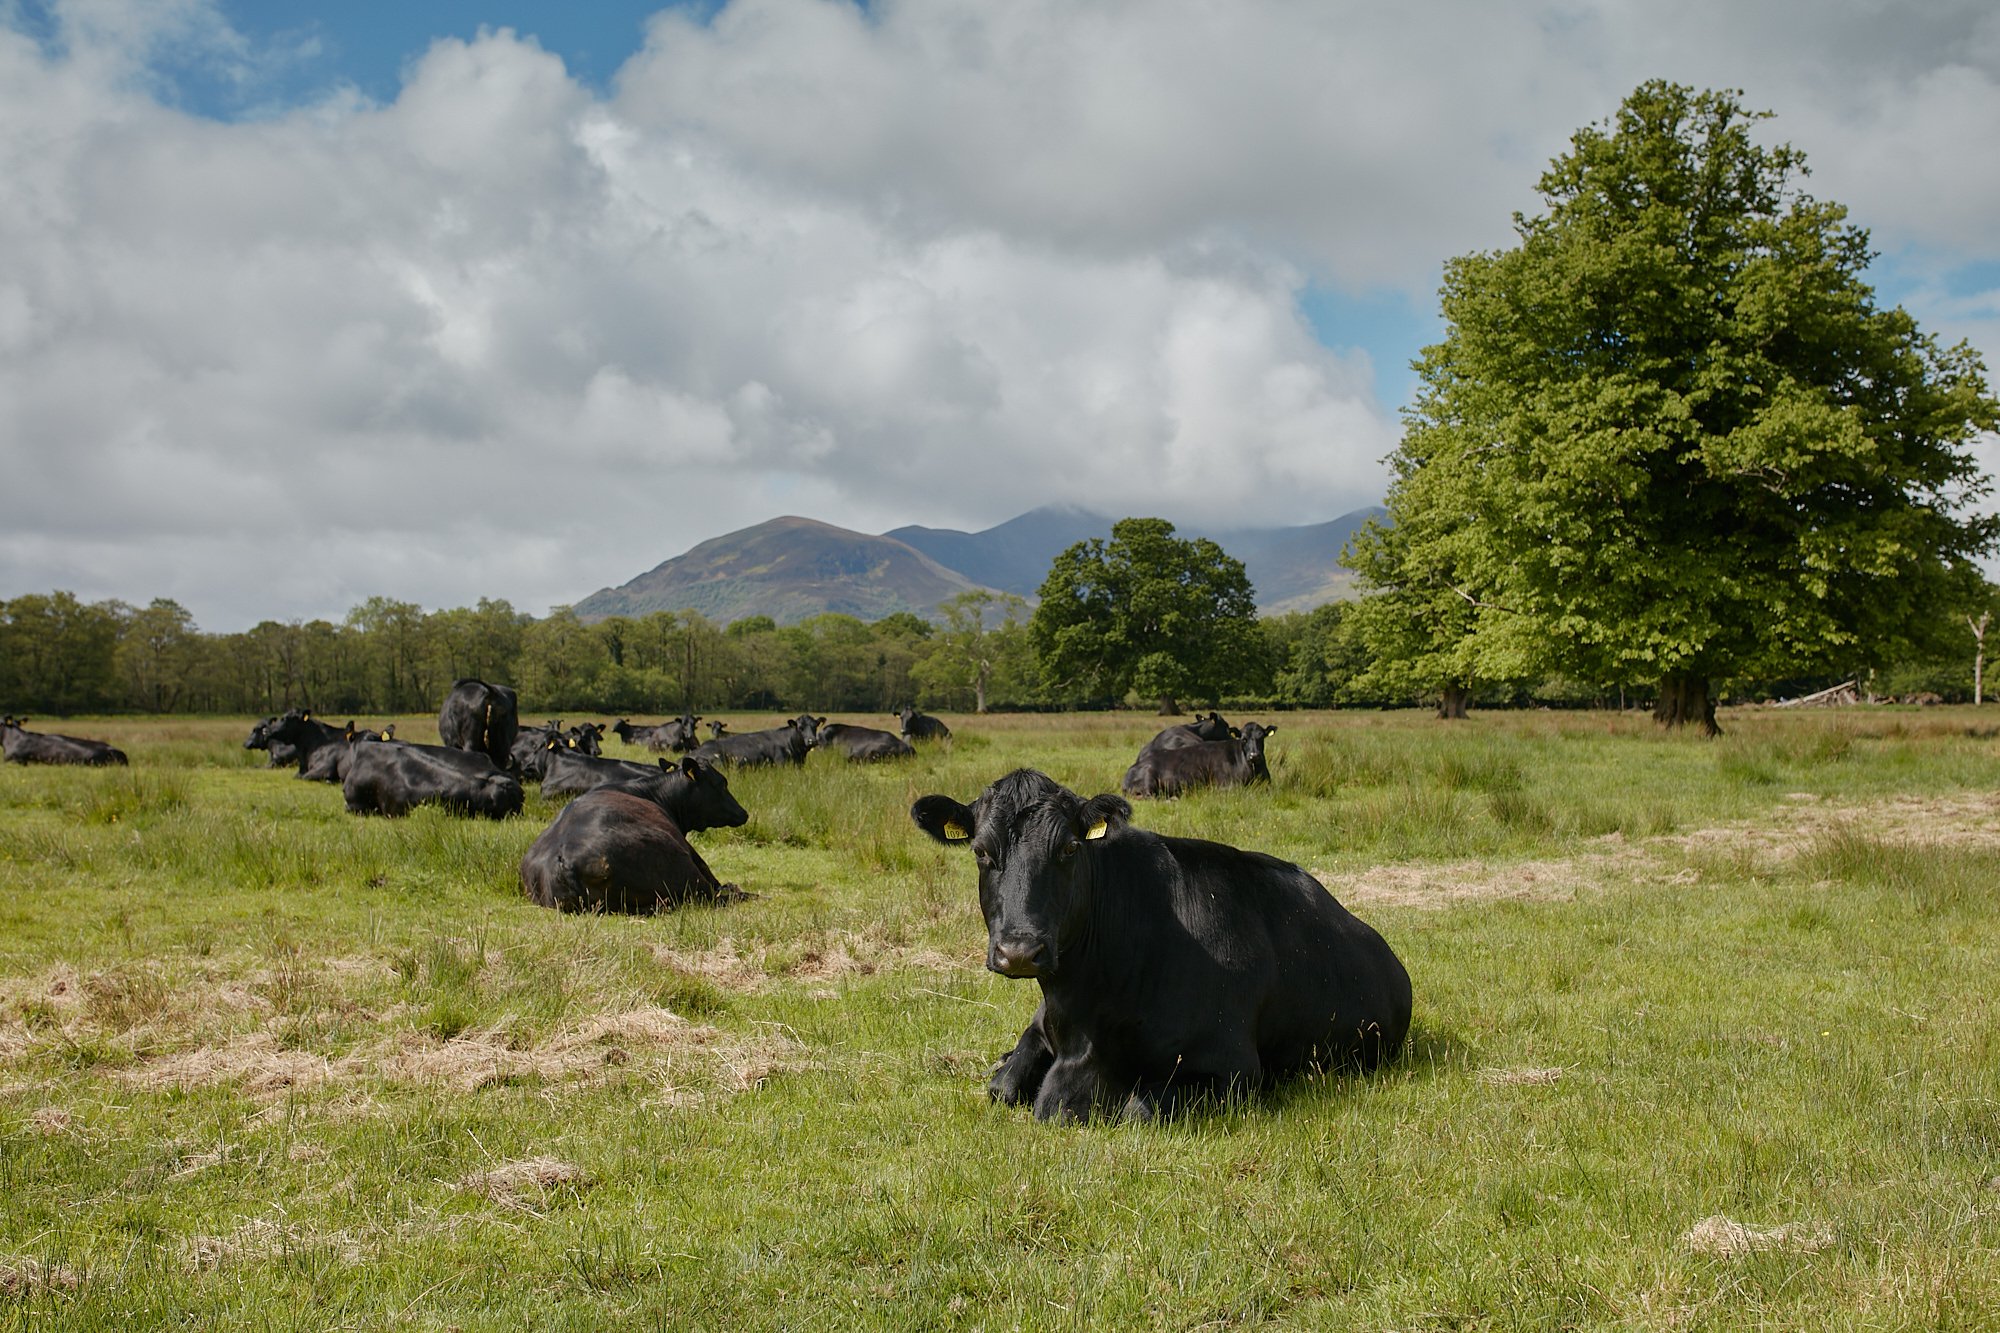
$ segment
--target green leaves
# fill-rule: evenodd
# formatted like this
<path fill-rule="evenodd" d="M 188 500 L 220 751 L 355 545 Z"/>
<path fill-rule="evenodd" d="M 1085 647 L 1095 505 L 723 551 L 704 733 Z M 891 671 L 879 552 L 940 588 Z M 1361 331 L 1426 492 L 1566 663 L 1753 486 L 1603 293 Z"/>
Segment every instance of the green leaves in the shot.
<path fill-rule="evenodd" d="M 1029 629 L 1047 691 L 1061 700 L 1124 695 L 1129 689 L 1166 701 L 1196 695 L 1212 698 L 1243 678 L 1262 646 L 1251 587 L 1242 565 L 1209 539 L 1176 539 L 1172 523 L 1156 518 L 1127 518 L 1114 525 L 1110 542 L 1094 539 L 1073 545 L 1054 560 Z"/>
<path fill-rule="evenodd" d="M 1902 310 L 1877 311 L 1865 280 L 1869 240 L 1839 206 L 1798 192 L 1805 159 L 1790 147 L 1761 148 L 1750 133 L 1763 114 L 1745 111 L 1733 95 L 1653 82 L 1636 89 L 1609 124 L 1584 128 L 1540 181 L 1548 211 L 1517 220 L 1518 246 L 1448 263 L 1442 299 L 1447 335 L 1417 363 L 1423 385 L 1393 467 L 1392 531 L 1358 543 L 1354 561 L 1385 606 L 1361 621 L 1418 683 L 1552 671 L 1607 684 L 1680 673 L 1709 679 L 1754 670 L 1853 669 L 1892 657 L 1980 590 L 1976 557 L 1995 546 L 1995 522 L 1967 512 L 1986 488 L 1967 445 L 1996 419 L 1980 363 L 1967 346 L 1941 351 Z"/>

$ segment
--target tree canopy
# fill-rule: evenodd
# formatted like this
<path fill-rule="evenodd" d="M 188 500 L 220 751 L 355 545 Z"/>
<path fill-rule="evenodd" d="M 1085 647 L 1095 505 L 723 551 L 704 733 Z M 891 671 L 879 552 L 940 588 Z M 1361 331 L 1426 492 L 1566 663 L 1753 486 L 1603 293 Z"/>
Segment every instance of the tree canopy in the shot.
<path fill-rule="evenodd" d="M 1210 539 L 1176 539 L 1172 523 L 1156 518 L 1127 518 L 1114 525 L 1110 540 L 1092 539 L 1074 544 L 1055 558 L 1029 626 L 1045 688 L 1060 698 L 1122 697 L 1129 691 L 1160 701 L 1162 713 L 1174 713 L 1183 697 L 1218 698 L 1245 671 L 1262 646 L 1251 585 L 1242 564 Z"/>
<path fill-rule="evenodd" d="M 1997 420 L 1978 357 L 1965 343 L 1944 349 L 1900 308 L 1880 309 L 1864 279 L 1870 240 L 1840 206 L 1805 194 L 1802 153 L 1758 146 L 1737 95 L 1650 81 L 1629 96 L 1609 123 L 1582 129 L 1539 181 L 1546 212 L 1515 219 L 1518 245 L 1449 261 L 1441 294 L 1447 334 L 1417 362 L 1421 386 L 1396 457 L 1388 510 L 1404 536 L 1363 567 L 1374 587 L 1436 612 L 1462 605 L 1464 647 L 1440 655 L 1446 634 L 1421 644 L 1441 682 L 1444 656 L 1487 680 L 1556 672 L 1589 682 L 1658 681 L 1657 717 L 1714 731 L 1714 687 L 1730 677 L 1867 667 L 1922 643 L 1980 595 L 1978 556 L 1994 548 L 1997 522 L 1969 510 L 1987 490 L 1968 443 Z"/>

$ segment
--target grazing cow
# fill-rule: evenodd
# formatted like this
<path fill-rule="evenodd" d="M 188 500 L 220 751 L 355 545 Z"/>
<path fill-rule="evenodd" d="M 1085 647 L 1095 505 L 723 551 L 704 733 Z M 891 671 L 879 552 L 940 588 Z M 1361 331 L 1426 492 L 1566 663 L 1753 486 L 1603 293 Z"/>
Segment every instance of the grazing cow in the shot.
<path fill-rule="evenodd" d="M 668 769 L 659 794 L 653 798 L 620 786 L 588 791 L 569 804 L 533 844 L 520 864 L 523 890 L 532 902 L 566 911 L 609 911 L 648 914 L 692 900 L 714 900 L 739 896 L 733 885 L 722 884 L 688 841 L 687 834 L 706 828 L 741 826 L 749 817 L 730 792 L 725 776 L 707 764 L 688 756 L 677 769 Z"/>
<path fill-rule="evenodd" d="M 1144 797 L 1173 796 L 1192 788 L 1205 786 L 1230 787 L 1271 780 L 1265 757 L 1265 738 L 1277 729 L 1253 722 L 1244 724 L 1237 739 L 1202 742 L 1164 750 L 1143 750 L 1126 773 L 1120 786 L 1127 795 Z"/>
<path fill-rule="evenodd" d="M 104 742 L 50 733 L 36 733 L 25 730 L 29 719 L 9 716 L 0 721 L 0 754 L 7 762 L 95 766 L 122 766 L 130 764 L 126 754 Z"/>
<path fill-rule="evenodd" d="M 978 895 L 988 931 L 987 967 L 1003 976 L 1038 980 L 1043 998 L 1027 1030 L 991 1076 L 989 1094 L 1007 1104 L 1031 1103 L 1038 1119 L 1086 1119 L 1100 1113 L 1141 1120 L 1174 1113 L 1205 1095 L 1254 1090 L 1283 1075 L 1315 1067 L 1370 1068 L 1399 1054 L 1412 1017 L 1409 975 L 1386 943 L 1298 866 L 1267 855 L 1201 840 L 1162 836 L 1130 826 L 1130 804 L 1115 795 L 1082 798 L 1039 772 L 1020 770 L 995 782 L 969 807 L 941 794 L 922 797 L 910 810 L 915 823 L 940 842 L 970 845 L 978 863 Z"/>
<path fill-rule="evenodd" d="M 696 757 L 743 766 L 774 764 L 802 765 L 812 745 L 813 728 L 801 725 L 801 719 L 791 719 L 781 726 L 749 733 L 725 735 L 703 743 L 694 752 Z"/>
<path fill-rule="evenodd" d="M 481 752 L 400 742 L 349 746 L 343 789 L 347 808 L 351 813 L 402 816 L 421 804 L 437 804 L 452 813 L 499 819 L 521 812 L 525 799 L 520 783 Z"/>
<path fill-rule="evenodd" d="M 900 724 L 900 733 L 906 741 L 950 739 L 950 729 L 941 720 L 919 712 L 913 707 L 905 707 L 897 714 Z"/>
<path fill-rule="evenodd" d="M 842 752 L 850 762 L 875 761 L 915 756 L 915 749 L 910 743 L 887 731 L 839 723 L 827 724 L 821 718 L 816 735 L 817 748 L 830 748 Z"/>
<path fill-rule="evenodd" d="M 455 681 L 439 712 L 439 733 L 444 746 L 486 754 L 498 768 L 509 764 L 511 747 L 518 731 L 517 694 L 511 687 L 466 678 Z"/>
<path fill-rule="evenodd" d="M 1140 755 L 1153 751 L 1185 747 L 1205 742 L 1229 740 L 1240 735 L 1239 730 L 1231 726 L 1212 709 L 1206 718 L 1197 718 L 1193 723 L 1171 726 L 1159 732 L 1141 748 Z"/>
<path fill-rule="evenodd" d="M 316 720 L 310 711 L 294 707 L 268 725 L 267 738 L 275 762 L 280 753 L 288 755 L 299 776 L 303 776 L 320 748 L 344 742 L 347 730 Z"/>

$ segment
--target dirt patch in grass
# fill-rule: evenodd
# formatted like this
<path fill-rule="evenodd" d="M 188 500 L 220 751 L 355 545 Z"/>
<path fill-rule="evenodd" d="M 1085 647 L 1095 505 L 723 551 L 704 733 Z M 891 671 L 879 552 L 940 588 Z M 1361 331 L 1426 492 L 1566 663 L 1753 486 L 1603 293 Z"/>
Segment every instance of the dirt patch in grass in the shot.
<path fill-rule="evenodd" d="M 1726 1256 L 1734 1256 L 1772 1250 L 1799 1253 L 1811 1253 L 1828 1247 L 1834 1241 L 1830 1229 L 1816 1224 L 1799 1222 L 1788 1223 L 1769 1228 L 1755 1228 L 1718 1215 L 1702 1219 L 1682 1238 L 1686 1247 L 1695 1253 Z"/>
<path fill-rule="evenodd" d="M 1965 848 L 2000 848 L 2000 793 L 1963 793 L 1944 797 L 1899 797 L 1877 802 L 1849 805 L 1820 801 L 1807 795 L 1790 798 L 1776 819 L 1746 821 L 1649 840 L 1695 852 L 1726 851 L 1773 867 L 1788 862 L 1832 834 L 1851 833 L 1890 843 L 1937 845 Z"/>
<path fill-rule="evenodd" d="M 0 1258 L 0 1294 L 15 1297 L 50 1291 L 73 1291 L 81 1285 L 81 1275 L 69 1265 L 60 1263 L 48 1264 L 33 1258 Z"/>
<path fill-rule="evenodd" d="M 504 1208 L 533 1211 L 547 1205 L 559 1190 L 579 1192 L 590 1185 L 589 1177 L 576 1165 L 552 1157 L 539 1157 L 510 1163 L 464 1177 L 454 1188 L 478 1195 Z"/>
<path fill-rule="evenodd" d="M 769 1031 L 746 1036 L 695 1023 L 657 1006 L 594 1017 L 532 1045 L 516 1046 L 503 1031 L 480 1031 L 437 1042 L 412 1035 L 380 1063 L 383 1075 L 401 1082 L 441 1082 L 461 1092 L 532 1077 L 554 1082 L 592 1078 L 631 1062 L 636 1053 L 649 1053 L 669 1065 L 692 1062 L 724 1087 L 743 1091 L 775 1072 L 804 1065 L 804 1049 L 788 1037 Z"/>
<path fill-rule="evenodd" d="M 364 1256 L 362 1246 L 347 1233 L 319 1233 L 265 1219 L 253 1219 L 226 1236 L 196 1235 L 182 1246 L 182 1266 L 190 1272 L 211 1272 L 243 1263 L 267 1260 L 290 1254 L 327 1249 L 336 1250 L 346 1264 L 359 1264 Z"/>
<path fill-rule="evenodd" d="M 1341 873 L 1316 868 L 1311 871 L 1343 903 L 1431 908 L 1484 900 L 1566 901 L 1626 883 L 1695 883 L 1700 873 L 1678 863 L 1686 858 L 1724 855 L 1763 870 L 1778 870 L 1829 838 L 1846 832 L 1890 843 L 2000 849 L 2000 794 L 1973 793 L 1931 798 L 1904 797 L 1862 804 L 1837 804 L 1798 793 L 1765 818 L 1631 841 L 1616 833 L 1591 840 L 1591 849 L 1570 857 L 1509 862 L 1467 861 L 1379 865 Z"/>
<path fill-rule="evenodd" d="M 360 1072 L 363 1064 L 356 1056 L 337 1061 L 305 1051 L 281 1047 L 271 1032 L 259 1031 L 235 1036 L 219 1043 L 150 1058 L 118 1073 L 122 1081 L 143 1089 L 179 1088 L 186 1089 L 235 1083 L 252 1096 L 278 1096 L 292 1089 L 310 1089 L 342 1077 L 350 1077 Z"/>
<path fill-rule="evenodd" d="M 955 958 L 935 948 L 897 944 L 866 932 L 829 931 L 776 953 L 767 943 L 743 946 L 727 936 L 705 950 L 682 950 L 659 944 L 651 947 L 656 962 L 677 972 L 704 980 L 722 989 L 745 993 L 762 993 L 778 978 L 818 982 L 906 969 L 950 972 L 974 966 L 969 960 Z"/>

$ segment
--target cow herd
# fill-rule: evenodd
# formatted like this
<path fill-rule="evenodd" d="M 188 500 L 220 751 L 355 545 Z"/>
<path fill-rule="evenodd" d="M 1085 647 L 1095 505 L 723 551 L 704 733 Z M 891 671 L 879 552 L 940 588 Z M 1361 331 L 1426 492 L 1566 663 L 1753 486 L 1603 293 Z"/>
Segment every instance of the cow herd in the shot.
<path fill-rule="evenodd" d="M 968 805 L 941 793 L 918 798 L 909 815 L 930 838 L 973 851 L 990 971 L 1038 983 L 1042 1001 L 1018 1042 L 989 1075 L 993 1100 L 1031 1106 L 1037 1119 L 1170 1117 L 1203 1097 L 1234 1095 L 1307 1068 L 1371 1069 L 1401 1051 L 1412 1019 L 1411 981 L 1392 949 L 1299 866 L 1258 852 L 1136 828 L 1127 797 L 1168 797 L 1199 787 L 1269 782 L 1264 742 L 1277 728 L 1252 722 L 1234 728 L 1215 713 L 1164 730 L 1143 745 L 1116 794 L 1085 798 L 1031 768 L 1002 776 Z M 805 714 L 774 727 L 739 735 L 690 713 L 663 723 L 521 727 L 514 690 L 476 680 L 457 681 L 439 711 L 440 746 L 410 743 L 384 731 L 325 724 L 299 708 L 258 723 L 246 743 L 309 779 L 340 784 L 349 812 L 400 816 L 421 805 L 496 819 L 522 812 L 528 780 L 549 797 L 571 797 L 520 861 L 522 891 L 532 903 L 561 910 L 645 914 L 691 902 L 747 897 L 713 873 L 687 835 L 748 822 L 724 775 L 725 766 L 800 765 L 815 747 L 864 763 L 914 756 L 916 742 L 949 738 L 945 724 L 905 708 L 897 734 Z M 0 731 L 8 761 L 123 765 L 127 757 L 101 742 L 35 733 L 9 715 Z M 604 733 L 662 754 L 652 765 L 602 757 Z"/>

